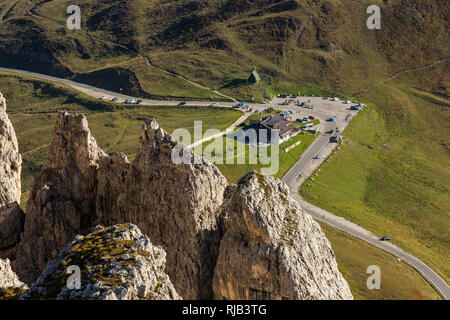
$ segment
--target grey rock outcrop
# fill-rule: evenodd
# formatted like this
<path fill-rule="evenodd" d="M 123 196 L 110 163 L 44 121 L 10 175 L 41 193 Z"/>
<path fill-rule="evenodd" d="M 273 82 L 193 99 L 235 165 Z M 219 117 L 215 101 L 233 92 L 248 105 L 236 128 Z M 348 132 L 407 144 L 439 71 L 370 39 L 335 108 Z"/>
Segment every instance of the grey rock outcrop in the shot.
<path fill-rule="evenodd" d="M 220 252 L 214 274 L 213 287 L 216 299 L 353 299 L 348 285 L 340 273 L 331 247 L 320 227 L 309 215 L 304 214 L 297 202 L 290 197 L 288 187 L 279 180 L 252 172 L 241 179 L 233 191 L 225 210 L 227 218 L 224 236 L 220 245 Z"/>
<path fill-rule="evenodd" d="M 11 268 L 10 262 L 9 259 L 0 259 L 0 289 L 8 288 L 12 288 L 27 287 L 24 283 L 20 281 L 18 277 Z"/>
<path fill-rule="evenodd" d="M 48 261 L 56 257 L 59 251 L 74 239 L 76 234 L 86 234 L 91 231 L 95 217 L 96 178 L 99 158 L 108 156 L 97 146 L 95 139 L 91 136 L 86 118 L 81 115 L 73 115 L 61 112 L 58 116 L 57 122 L 52 134 L 52 141 L 49 152 L 49 157 L 42 170 L 36 177 L 28 202 L 23 236 L 17 250 L 17 257 L 13 266 L 23 280 L 30 283 L 38 277 Z"/>
<path fill-rule="evenodd" d="M 217 168 L 203 159 L 186 150 L 188 158 L 192 159 L 191 164 L 175 164 L 172 160 L 172 150 L 178 143 L 159 126 L 155 120 L 147 119 L 142 128 L 140 138 L 141 144 L 134 162 L 130 165 L 122 155 L 114 155 L 105 166 L 101 165 L 99 170 L 97 204 L 98 223 L 104 221 L 116 223 L 120 221 L 134 223 L 157 244 L 162 246 L 166 251 L 168 264 L 167 271 L 178 292 L 184 299 L 212 299 L 211 283 L 221 235 L 218 227 L 219 209 L 222 204 L 227 181 Z M 112 174 L 117 178 L 101 179 Z"/>
<path fill-rule="evenodd" d="M 20 236 L 23 231 L 23 227 L 25 219 L 25 215 L 17 203 L 13 203 L 6 206 L 0 209 L 0 251 L 5 250 L 14 246 L 20 241 Z"/>
<path fill-rule="evenodd" d="M 167 253 L 168 266 L 167 271 L 180 295 L 187 299 L 204 299 L 213 297 L 211 284 L 221 236 L 218 225 L 219 214 L 218 209 L 222 203 L 227 181 L 215 166 L 186 149 L 188 156 L 196 159 L 196 164 L 175 164 L 172 160 L 172 149 L 178 144 L 153 119 L 146 120 L 141 130 L 140 145 L 135 161 L 130 164 L 123 153 L 108 155 L 99 149 L 89 130 L 84 116 L 60 113 L 53 134 L 50 156 L 41 173 L 37 176 L 28 202 L 24 233 L 19 247 L 15 265 L 21 277 L 29 283 L 36 279 L 48 261 L 55 258 L 58 252 L 78 234 L 88 234 L 96 224 L 109 225 L 131 222 L 137 225 L 157 245 L 161 245 Z"/>
<path fill-rule="evenodd" d="M 0 209 L 5 206 L 15 202 L 20 203 L 21 189 L 21 182 L 20 177 L 22 160 L 19 151 L 18 143 L 14 129 L 6 113 L 6 102 L 2 94 L 0 92 Z"/>
<path fill-rule="evenodd" d="M 169 300 L 180 299 L 169 278 L 165 271 L 166 255 L 163 249 L 153 245 L 148 237 L 142 234 L 136 226 L 131 224 L 124 224 L 106 228 L 98 227 L 96 231 L 84 237 L 79 237 L 61 251 L 56 259 L 48 263 L 44 271 L 28 291 L 22 294 L 21 299 L 57 299 L 118 300 Z M 74 269 L 67 270 L 72 266 L 78 266 L 80 270 L 80 288 L 75 287 L 77 281 L 71 281 Z M 71 283 L 71 288 L 66 285 Z"/>

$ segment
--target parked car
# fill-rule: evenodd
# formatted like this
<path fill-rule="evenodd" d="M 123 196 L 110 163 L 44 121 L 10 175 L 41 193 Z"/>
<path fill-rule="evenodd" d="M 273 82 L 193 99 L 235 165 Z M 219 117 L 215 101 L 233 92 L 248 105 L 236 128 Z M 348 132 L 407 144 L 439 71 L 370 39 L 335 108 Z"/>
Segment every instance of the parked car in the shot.
<path fill-rule="evenodd" d="M 317 155 L 313 158 L 316 159 L 323 159 L 326 157 L 323 155 Z"/>
<path fill-rule="evenodd" d="M 380 241 L 390 241 L 391 239 L 391 238 L 387 236 L 382 236 L 384 237 L 380 238 Z"/>
<path fill-rule="evenodd" d="M 316 120 L 316 117 L 312 116 L 307 117 L 311 120 Z"/>
<path fill-rule="evenodd" d="M 219 106 L 219 103 L 215 102 L 211 104 L 210 107 L 215 107 Z"/>
<path fill-rule="evenodd" d="M 339 141 L 339 136 L 332 136 L 330 139 L 330 143 L 338 143 Z"/>
<path fill-rule="evenodd" d="M 331 117 L 326 121 L 333 122 L 336 120 L 332 117 Z"/>
<path fill-rule="evenodd" d="M 132 99 L 130 101 L 129 99 L 129 104 L 135 104 L 136 102 L 136 100 Z"/>
<path fill-rule="evenodd" d="M 140 104 L 144 101 L 142 99 L 138 99 L 136 102 L 136 104 Z"/>
<path fill-rule="evenodd" d="M 103 96 L 99 99 L 104 100 L 105 100 L 109 97 L 106 96 Z"/>
<path fill-rule="evenodd" d="M 114 97 L 110 100 L 114 102 L 115 102 L 119 100 L 119 98 L 115 97 Z"/>

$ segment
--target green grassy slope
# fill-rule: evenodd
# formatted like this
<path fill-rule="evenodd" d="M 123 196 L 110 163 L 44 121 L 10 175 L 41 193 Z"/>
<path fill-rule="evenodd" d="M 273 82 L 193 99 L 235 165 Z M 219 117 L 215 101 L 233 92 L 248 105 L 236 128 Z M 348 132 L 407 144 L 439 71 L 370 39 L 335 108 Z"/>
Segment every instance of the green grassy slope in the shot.
<path fill-rule="evenodd" d="M 301 195 L 307 200 L 361 225 L 381 236 L 388 235 L 393 238 L 393 242 L 420 258 L 441 274 L 446 280 L 450 281 L 450 239 L 448 230 L 450 230 L 449 208 L 450 172 L 449 142 L 450 132 L 450 102 L 437 96 L 403 85 L 407 78 L 400 82 L 393 82 L 380 87 L 363 96 L 366 101 L 371 101 L 375 104 L 357 116 L 344 133 L 345 140 L 341 149 L 334 154 L 329 162 L 322 165 L 321 170 L 310 187 L 304 185 L 301 189 Z M 421 78 L 420 73 L 413 76 Z"/>
<path fill-rule="evenodd" d="M 320 223 L 322 229 L 325 233 L 331 244 L 333 250 L 335 254 L 339 269 L 349 284 L 355 299 L 360 300 L 419 300 L 424 299 L 429 300 L 442 299 L 429 284 L 413 269 L 405 263 L 400 261 L 395 257 L 356 238 L 348 235 L 324 223 Z M 367 280 L 370 275 L 366 273 L 367 268 L 372 265 L 380 266 L 381 276 L 381 289 L 375 289 L 369 290 L 367 287 Z"/>
<path fill-rule="evenodd" d="M 155 65 L 184 76 L 209 88 L 215 87 L 245 100 L 262 100 L 264 87 L 270 92 L 281 90 L 297 91 L 301 88 L 341 93 L 357 92 L 401 70 L 425 64 L 449 56 L 450 41 L 448 34 L 450 9 L 436 0 L 408 0 L 370 1 L 339 0 L 216 0 L 207 2 L 196 0 L 165 1 L 121 0 L 78 1 L 82 14 L 82 29 L 73 31 L 67 29 L 65 25 L 67 7 L 73 3 L 69 0 L 21 0 L 11 9 L 15 1 L 10 0 L 0 7 L 0 55 L 5 65 L 37 69 L 64 75 L 81 74 L 85 80 L 92 72 L 96 72 L 92 77 L 107 79 L 109 70 L 122 67 L 134 72 L 144 90 L 151 94 L 159 94 L 159 90 L 170 88 L 169 95 L 208 98 L 212 92 L 186 83 L 184 90 L 175 84 L 179 79 L 166 75 L 142 62 L 143 56 Z M 374 31 L 366 29 L 366 7 L 371 4 L 379 4 L 382 11 L 382 29 Z M 239 86 L 248 76 L 254 64 L 264 79 L 258 86 Z M 157 84 L 146 83 L 146 78 Z M 131 79 L 122 74 L 121 79 Z"/>

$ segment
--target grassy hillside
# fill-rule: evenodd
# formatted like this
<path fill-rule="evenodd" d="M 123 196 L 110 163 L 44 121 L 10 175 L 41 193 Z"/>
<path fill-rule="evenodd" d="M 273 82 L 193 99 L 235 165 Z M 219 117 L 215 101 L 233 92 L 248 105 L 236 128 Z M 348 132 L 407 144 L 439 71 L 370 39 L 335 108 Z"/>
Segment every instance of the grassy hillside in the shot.
<path fill-rule="evenodd" d="M 349 94 L 357 92 L 399 71 L 429 63 L 450 55 L 449 24 L 450 8 L 437 0 L 403 0 L 373 1 L 359 0 L 215 0 L 206 2 L 198 0 L 160 1 L 130 0 L 81 0 L 77 2 L 82 11 L 82 30 L 66 29 L 66 8 L 73 3 L 69 0 L 5 0 L 0 7 L 0 54 L 2 65 L 14 66 L 69 76 L 75 74 L 85 81 L 97 79 L 97 85 L 108 84 L 109 75 L 123 68 L 129 71 L 116 77 L 133 91 L 140 90 L 149 94 L 207 98 L 214 94 L 209 90 L 196 87 L 186 82 L 182 86 L 178 78 L 166 74 L 156 67 L 173 72 L 210 88 L 216 88 L 245 100 L 262 100 L 264 88 L 270 93 L 281 90 L 296 91 L 303 89 Z M 382 9 L 382 30 L 368 30 L 366 26 L 366 7 L 377 3 Z M 257 67 L 264 81 L 256 86 L 241 85 L 248 77 L 253 66 Z"/>
<path fill-rule="evenodd" d="M 420 300 L 424 299 L 429 300 L 441 299 L 434 289 L 413 269 L 409 266 L 395 257 L 360 240 L 356 238 L 331 227 L 324 223 L 320 223 L 322 229 L 325 233 L 331 244 L 333 250 L 335 254 L 339 269 L 349 284 L 355 299 L 360 300 Z M 380 266 L 381 276 L 381 289 L 368 290 L 367 286 L 367 280 L 370 275 L 366 273 L 367 268 L 372 265 Z"/>
<path fill-rule="evenodd" d="M 304 185 L 301 189 L 301 195 L 307 200 L 361 225 L 380 236 L 387 235 L 393 237 L 393 242 L 422 259 L 448 281 L 450 280 L 450 234 L 449 204 L 450 176 L 450 125 L 450 104 L 448 100 L 425 91 L 412 88 L 416 82 L 428 73 L 438 72 L 430 70 L 416 73 L 394 82 L 386 84 L 364 95 L 364 99 L 373 103 L 367 110 L 359 114 L 344 132 L 345 139 L 341 149 L 331 156 L 331 160 L 321 166 L 321 170 L 310 187 Z"/>
<path fill-rule="evenodd" d="M 25 77 L 0 73 L 0 89 L 7 101 L 7 111 L 15 129 L 18 138 L 20 151 L 23 158 L 22 178 L 23 196 L 27 198 L 27 192 L 31 189 L 34 174 L 38 172 L 47 157 L 48 147 L 51 140 L 51 133 L 55 123 L 58 110 L 63 110 L 85 114 L 88 120 L 90 128 L 100 147 L 107 152 L 124 151 L 129 158 L 133 159 L 138 146 L 138 141 L 140 129 L 145 118 L 150 117 L 156 118 L 162 127 L 169 133 L 178 128 L 186 128 L 193 134 L 194 121 L 203 120 L 203 130 L 213 129 L 224 130 L 241 116 L 240 112 L 228 109 L 200 107 L 157 107 L 133 106 L 127 105 L 125 109 L 119 105 L 92 99 L 64 86 L 41 81 Z"/>

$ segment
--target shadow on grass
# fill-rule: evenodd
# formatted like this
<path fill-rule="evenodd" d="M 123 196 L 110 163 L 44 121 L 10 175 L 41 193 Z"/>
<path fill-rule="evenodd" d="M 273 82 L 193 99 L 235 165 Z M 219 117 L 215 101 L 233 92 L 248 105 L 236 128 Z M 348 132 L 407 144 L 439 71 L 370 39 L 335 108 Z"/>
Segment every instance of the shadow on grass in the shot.
<path fill-rule="evenodd" d="M 242 86 L 248 85 L 248 83 L 247 79 L 233 79 L 221 87 L 220 89 L 233 88 L 237 87 Z"/>

